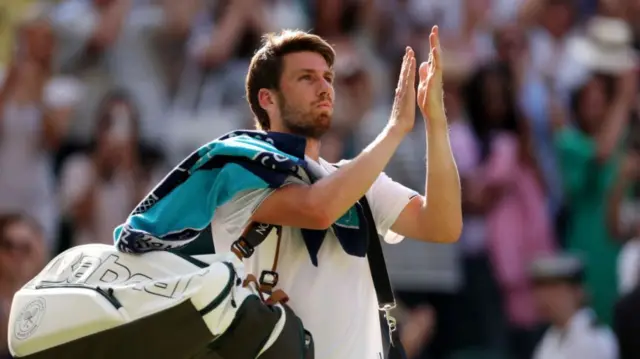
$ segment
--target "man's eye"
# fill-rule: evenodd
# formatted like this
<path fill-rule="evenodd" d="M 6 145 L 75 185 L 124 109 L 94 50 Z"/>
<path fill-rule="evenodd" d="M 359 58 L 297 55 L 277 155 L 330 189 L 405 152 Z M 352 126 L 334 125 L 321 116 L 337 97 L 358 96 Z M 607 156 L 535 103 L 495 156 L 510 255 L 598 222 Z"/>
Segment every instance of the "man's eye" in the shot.
<path fill-rule="evenodd" d="M 326 76 L 328 77 L 325 77 L 325 79 L 328 83 L 332 84 L 334 82 L 334 78 L 330 76 Z"/>
<path fill-rule="evenodd" d="M 311 80 L 311 76 L 309 75 L 304 75 L 299 78 L 302 80 Z"/>

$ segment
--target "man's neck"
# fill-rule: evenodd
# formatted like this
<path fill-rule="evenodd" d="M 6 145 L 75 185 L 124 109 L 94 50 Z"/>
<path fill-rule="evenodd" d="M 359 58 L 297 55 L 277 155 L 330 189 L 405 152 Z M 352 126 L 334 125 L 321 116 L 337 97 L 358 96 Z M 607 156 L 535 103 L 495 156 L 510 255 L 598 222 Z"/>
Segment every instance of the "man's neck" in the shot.
<path fill-rule="evenodd" d="M 568 327 L 572 320 L 575 316 L 580 310 L 576 309 L 572 311 L 568 311 L 559 316 L 552 321 L 554 326 L 559 329 L 564 330 Z"/>
<path fill-rule="evenodd" d="M 320 153 L 320 141 L 315 139 L 311 139 L 307 138 L 305 151 L 305 155 L 309 157 L 315 161 L 319 161 Z"/>
<path fill-rule="evenodd" d="M 320 156 L 320 140 L 312 138 L 306 137 L 305 155 L 317 162 Z M 292 133 L 288 131 L 280 128 L 274 128 L 270 131 L 290 134 Z"/>

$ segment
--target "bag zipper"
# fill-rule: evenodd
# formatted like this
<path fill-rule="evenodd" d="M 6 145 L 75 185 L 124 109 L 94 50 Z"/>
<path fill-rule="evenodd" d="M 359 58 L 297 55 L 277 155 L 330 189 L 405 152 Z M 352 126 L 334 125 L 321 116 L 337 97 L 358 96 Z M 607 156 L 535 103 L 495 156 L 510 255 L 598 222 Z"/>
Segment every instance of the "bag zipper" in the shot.
<path fill-rule="evenodd" d="M 221 262 L 229 269 L 230 276 L 225 286 L 220 294 L 215 298 L 206 306 L 199 311 L 200 315 L 204 316 L 214 310 L 223 302 L 226 297 L 228 297 L 235 283 L 236 279 L 236 272 L 232 264 L 225 262 Z"/>

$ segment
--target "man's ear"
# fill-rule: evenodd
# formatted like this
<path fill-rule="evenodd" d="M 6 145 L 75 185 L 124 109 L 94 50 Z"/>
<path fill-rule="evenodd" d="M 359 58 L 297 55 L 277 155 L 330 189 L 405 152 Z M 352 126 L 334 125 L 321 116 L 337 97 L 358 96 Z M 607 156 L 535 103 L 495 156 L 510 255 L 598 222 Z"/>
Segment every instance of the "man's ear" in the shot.
<path fill-rule="evenodd" d="M 274 92 L 268 89 L 263 88 L 259 90 L 258 95 L 258 100 L 261 108 L 268 112 L 272 108 L 277 105 L 277 99 Z"/>

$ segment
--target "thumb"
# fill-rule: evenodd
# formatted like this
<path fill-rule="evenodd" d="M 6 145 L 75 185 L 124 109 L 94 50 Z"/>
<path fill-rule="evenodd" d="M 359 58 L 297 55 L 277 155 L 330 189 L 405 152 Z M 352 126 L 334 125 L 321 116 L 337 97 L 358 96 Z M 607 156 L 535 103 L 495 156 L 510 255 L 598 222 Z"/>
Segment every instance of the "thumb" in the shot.
<path fill-rule="evenodd" d="M 420 80 L 421 82 L 426 80 L 428 73 L 429 68 L 429 64 L 427 62 L 423 62 L 420 66 L 419 71 Z"/>

